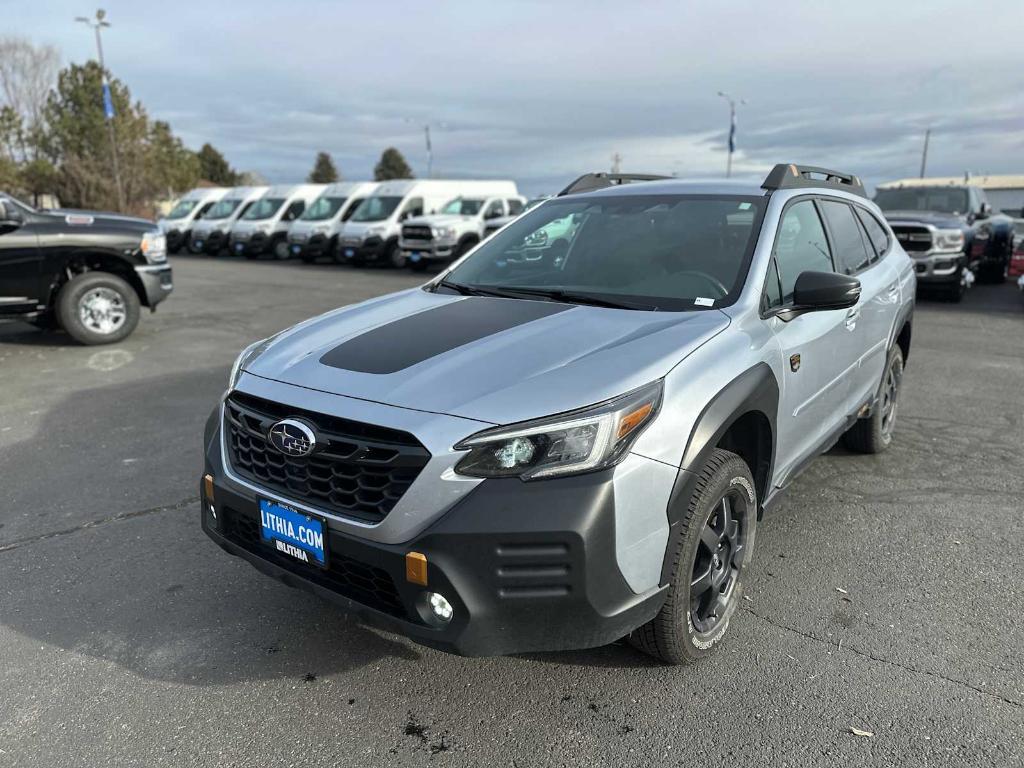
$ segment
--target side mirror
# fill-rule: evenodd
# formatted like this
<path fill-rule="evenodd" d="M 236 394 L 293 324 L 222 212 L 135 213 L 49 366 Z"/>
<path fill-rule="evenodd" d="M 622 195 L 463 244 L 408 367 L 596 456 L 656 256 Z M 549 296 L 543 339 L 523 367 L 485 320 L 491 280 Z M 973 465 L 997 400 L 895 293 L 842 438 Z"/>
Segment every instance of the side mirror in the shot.
<path fill-rule="evenodd" d="M 854 306 L 859 300 L 861 292 L 861 284 L 857 278 L 833 272 L 804 271 L 799 275 L 794 287 L 794 304 L 778 313 L 781 320 L 788 321 L 798 316 L 809 312 L 845 309 Z"/>
<path fill-rule="evenodd" d="M 981 204 L 980 209 L 977 214 L 976 218 L 980 220 L 981 219 L 986 219 L 990 217 L 992 212 L 991 206 L 987 201 Z"/>
<path fill-rule="evenodd" d="M 18 228 L 22 225 L 23 219 L 20 212 L 13 206 L 0 201 L 0 228 L 7 230 Z"/>

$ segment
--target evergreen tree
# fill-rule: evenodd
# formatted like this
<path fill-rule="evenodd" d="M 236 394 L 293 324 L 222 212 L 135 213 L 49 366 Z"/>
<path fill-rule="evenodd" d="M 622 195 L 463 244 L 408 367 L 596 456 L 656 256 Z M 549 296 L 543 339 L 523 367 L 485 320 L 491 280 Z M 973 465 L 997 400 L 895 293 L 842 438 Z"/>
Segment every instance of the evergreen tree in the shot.
<path fill-rule="evenodd" d="M 239 175 L 229 164 L 225 157 L 209 143 L 205 143 L 199 151 L 198 155 L 201 177 L 206 180 L 217 185 L 226 186 L 235 186 L 239 184 Z"/>
<path fill-rule="evenodd" d="M 325 152 L 319 152 L 316 157 L 314 165 L 307 179 L 308 182 L 325 184 L 339 181 L 340 175 L 329 153 Z"/>
<path fill-rule="evenodd" d="M 390 147 L 385 149 L 379 161 L 374 168 L 374 177 L 376 181 L 383 181 L 393 179 L 410 179 L 415 177 L 402 154 L 396 148 Z"/>

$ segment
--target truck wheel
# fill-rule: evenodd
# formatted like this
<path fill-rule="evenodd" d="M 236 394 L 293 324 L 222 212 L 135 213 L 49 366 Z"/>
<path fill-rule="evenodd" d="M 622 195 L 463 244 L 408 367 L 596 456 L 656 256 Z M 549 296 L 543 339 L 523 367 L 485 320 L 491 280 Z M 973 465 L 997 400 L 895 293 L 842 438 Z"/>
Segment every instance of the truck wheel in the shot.
<path fill-rule="evenodd" d="M 753 478 L 745 461 L 736 454 L 716 448 L 701 471 L 675 540 L 671 580 L 665 602 L 656 617 L 629 635 L 631 645 L 668 664 L 692 663 L 711 653 L 722 639 L 742 596 L 742 577 L 750 560 L 756 532 L 757 504 Z"/>
<path fill-rule="evenodd" d="M 903 360 L 902 349 L 895 344 L 889 353 L 877 396 L 876 404 L 869 417 L 857 420 L 843 436 L 843 443 L 851 450 L 868 454 L 875 454 L 886 450 L 891 443 L 897 414 L 898 399 L 903 373 Z"/>
<path fill-rule="evenodd" d="M 280 238 L 274 242 L 271 248 L 271 251 L 275 259 L 280 260 L 289 260 L 291 255 L 288 244 L 286 239 Z"/>
<path fill-rule="evenodd" d="M 397 242 L 392 242 L 386 249 L 384 255 L 384 261 L 394 268 L 401 269 L 407 266 L 407 258 Z"/>
<path fill-rule="evenodd" d="M 70 336 L 82 344 L 91 345 L 111 343 L 119 341 L 130 335 L 138 324 L 140 313 L 140 303 L 134 289 L 123 279 L 113 274 L 104 272 L 90 272 L 77 276 L 64 285 L 59 292 L 56 304 L 58 322 Z"/>
<path fill-rule="evenodd" d="M 460 258 L 472 248 L 480 241 L 472 238 L 471 236 L 458 243 L 453 253 L 452 260 L 456 260 Z"/>

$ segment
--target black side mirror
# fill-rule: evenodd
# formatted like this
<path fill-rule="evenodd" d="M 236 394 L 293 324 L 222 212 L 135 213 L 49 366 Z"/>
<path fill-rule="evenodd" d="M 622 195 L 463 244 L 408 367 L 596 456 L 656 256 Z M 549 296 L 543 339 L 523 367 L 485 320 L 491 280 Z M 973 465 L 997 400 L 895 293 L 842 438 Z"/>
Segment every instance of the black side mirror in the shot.
<path fill-rule="evenodd" d="M 804 271 L 799 275 L 794 287 L 794 305 L 779 312 L 779 317 L 786 321 L 805 313 L 850 308 L 858 302 L 861 292 L 861 284 L 857 278 L 833 272 Z"/>
<path fill-rule="evenodd" d="M 985 201 L 981 206 L 975 218 L 979 220 L 990 218 L 992 211 L 991 205 Z"/>

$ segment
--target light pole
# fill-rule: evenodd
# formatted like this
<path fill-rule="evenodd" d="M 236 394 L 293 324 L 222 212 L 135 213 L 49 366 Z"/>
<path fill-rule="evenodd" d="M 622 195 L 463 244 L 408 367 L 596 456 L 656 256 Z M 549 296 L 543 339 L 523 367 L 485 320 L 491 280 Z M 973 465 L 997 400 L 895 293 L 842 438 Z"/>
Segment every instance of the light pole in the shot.
<path fill-rule="evenodd" d="M 920 169 L 919 177 L 924 178 L 926 170 L 927 157 L 930 134 L 930 127 L 925 132 Z"/>
<path fill-rule="evenodd" d="M 431 124 L 429 121 L 422 124 L 424 132 L 427 155 L 427 179 L 432 178 L 433 153 L 432 149 Z M 450 126 L 444 122 L 433 123 L 435 129 L 446 129 Z M 419 120 L 407 117 L 403 119 L 407 123 L 415 123 Z"/>
<path fill-rule="evenodd" d="M 732 96 L 723 91 L 718 91 L 718 96 L 725 98 L 728 101 L 730 109 L 730 126 L 728 142 L 727 165 L 727 178 L 731 176 L 732 157 L 735 147 L 736 119 L 736 104 L 745 105 L 746 101 L 741 99 L 737 102 Z"/>
<path fill-rule="evenodd" d="M 123 188 L 120 174 L 114 117 L 114 110 L 110 86 L 104 61 L 101 36 L 101 28 L 108 28 L 112 25 L 105 20 L 106 12 L 102 9 L 97 9 L 94 20 L 83 16 L 76 17 L 75 21 L 84 23 L 94 29 L 98 58 L 101 71 L 105 117 L 107 121 L 110 137 L 112 161 L 114 178 L 117 191 L 119 209 L 124 213 L 125 203 Z"/>

